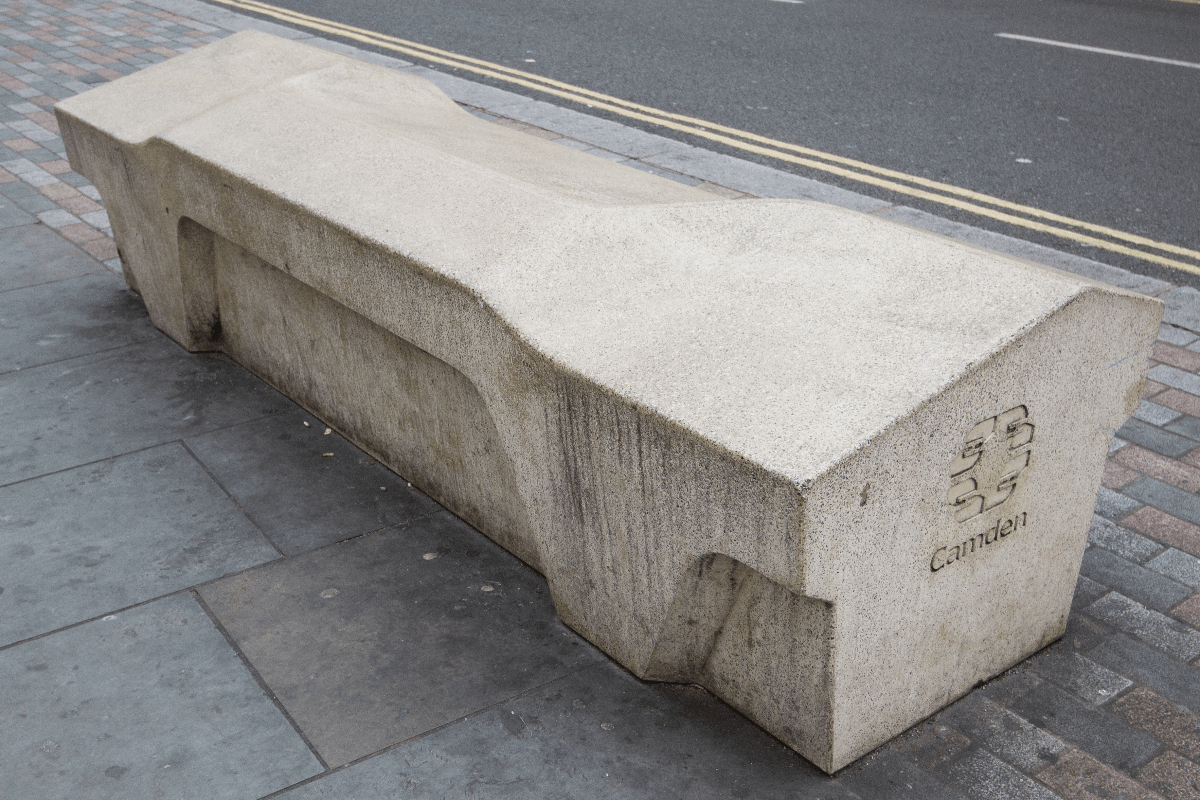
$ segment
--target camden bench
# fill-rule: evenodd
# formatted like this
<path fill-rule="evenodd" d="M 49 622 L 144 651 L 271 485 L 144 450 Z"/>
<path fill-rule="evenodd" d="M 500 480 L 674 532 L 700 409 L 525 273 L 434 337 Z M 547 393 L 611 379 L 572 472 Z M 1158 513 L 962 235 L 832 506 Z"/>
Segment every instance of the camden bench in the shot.
<path fill-rule="evenodd" d="M 545 575 L 561 619 L 641 678 L 703 684 L 824 770 L 835 771 L 1063 634 L 1109 439 L 1137 405 L 1161 314 L 1158 301 L 841 208 L 800 201 L 728 200 L 476 119 L 420 78 L 263 34 L 248 31 L 63 101 L 56 108 L 72 165 L 100 188 L 126 272 L 159 328 L 189 350 L 224 350 Z"/>

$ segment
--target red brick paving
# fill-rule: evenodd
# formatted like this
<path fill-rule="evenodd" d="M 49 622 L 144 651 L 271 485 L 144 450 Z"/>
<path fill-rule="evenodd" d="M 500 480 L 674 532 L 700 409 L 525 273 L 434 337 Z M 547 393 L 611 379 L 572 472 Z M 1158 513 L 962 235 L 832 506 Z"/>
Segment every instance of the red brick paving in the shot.
<path fill-rule="evenodd" d="M 38 167 L 51 174 L 56 175 L 71 171 L 70 165 L 68 161 L 61 159 L 54 160 L 40 163 Z"/>
<path fill-rule="evenodd" d="M 1102 485 L 1109 489 L 1118 490 L 1131 483 L 1139 477 L 1139 473 L 1133 469 L 1128 468 L 1110 459 L 1105 463 L 1102 479 Z"/>
<path fill-rule="evenodd" d="M 1168 747 L 1193 760 L 1200 760 L 1200 716 L 1164 698 L 1147 688 L 1138 687 L 1112 704 L 1114 712 L 1129 725 L 1150 734 Z"/>
<path fill-rule="evenodd" d="M 1190 492 L 1200 491 L 1200 468 L 1160 454 L 1131 443 L 1123 447 L 1112 456 L 1108 463 L 1133 472 L 1135 477 L 1138 472 L 1171 484 Z"/>
<path fill-rule="evenodd" d="M 1195 594 L 1176 606 L 1170 613 L 1177 618 L 1194 628 L 1200 629 L 1200 594 Z"/>
<path fill-rule="evenodd" d="M 1154 396 L 1154 402 L 1181 413 L 1200 418 L 1200 397 L 1174 388 L 1168 388 L 1161 393 Z"/>
<path fill-rule="evenodd" d="M 1056 763 L 1034 774 L 1038 779 L 1050 787 L 1064 800 L 1112 800 L 1122 796 L 1130 800 L 1162 800 L 1161 796 L 1110 766 L 1081 751 L 1072 748 L 1061 755 Z"/>
<path fill-rule="evenodd" d="M 5 140 L 1 143 L 12 151 L 20 152 L 35 149 L 41 146 L 35 142 L 26 138 L 19 138 L 21 139 Z"/>
<path fill-rule="evenodd" d="M 1166 385 L 1148 379 L 1146 383 L 1146 388 L 1143 396 L 1148 399 L 1168 389 Z"/>
<path fill-rule="evenodd" d="M 101 261 L 105 261 L 118 257 L 118 252 L 114 240 L 101 234 L 100 237 L 84 242 L 82 246 L 85 250 L 95 258 Z"/>
<path fill-rule="evenodd" d="M 1150 506 L 1146 506 L 1121 519 L 1121 524 L 1138 531 L 1159 541 L 1177 548 L 1194 556 L 1200 557 L 1200 527 L 1180 519 Z"/>
<path fill-rule="evenodd" d="M 77 190 L 67 184 L 61 183 L 53 183 L 38 188 L 39 192 L 48 198 L 57 202 L 64 199 L 79 196 L 81 196 Z"/>
<path fill-rule="evenodd" d="M 1167 800 L 1197 800 L 1200 796 L 1200 767 L 1172 752 L 1166 752 L 1141 769 L 1139 777 L 1142 783 L 1156 790 Z"/>
<path fill-rule="evenodd" d="M 105 236 L 105 235 L 95 228 L 85 223 L 80 222 L 62 227 L 58 229 L 60 234 L 71 241 L 78 243 L 82 243 Z"/>
<path fill-rule="evenodd" d="M 79 215 L 96 211 L 103 210 L 103 206 L 87 197 L 79 194 L 76 196 L 56 200 L 57 204 L 74 214 Z"/>

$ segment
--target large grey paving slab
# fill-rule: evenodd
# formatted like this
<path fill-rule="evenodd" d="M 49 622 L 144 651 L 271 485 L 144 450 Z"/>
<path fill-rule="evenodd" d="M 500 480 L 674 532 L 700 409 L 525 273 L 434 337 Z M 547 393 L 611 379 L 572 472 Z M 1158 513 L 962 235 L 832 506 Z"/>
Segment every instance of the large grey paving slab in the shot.
<path fill-rule="evenodd" d="M 220 357 L 189 354 L 170 341 L 162 338 L 97 355 L 91 355 L 0 376 L 0 428 L 6 433 L 0 441 L 0 485 L 53 472 L 279 412 L 294 405 L 240 367 Z"/>
<path fill-rule="evenodd" d="M 174 443 L 0 488 L 0 646 L 104 614 L 277 558 L 278 554 L 180 444 Z"/>
<path fill-rule="evenodd" d="M 1200 332 L 1200 292 L 1191 287 L 1174 287 L 1163 295 L 1166 308 L 1164 315 L 1164 322 L 1192 331 Z"/>
<path fill-rule="evenodd" d="M 464 523 L 445 513 L 341 543 L 201 587 L 200 594 L 330 766 L 344 764 L 556 679 L 603 656 L 556 619 L 546 584 L 537 574 Z"/>
<path fill-rule="evenodd" d="M 0 373 L 30 367 L 112 349 L 162 336 L 151 326 L 143 302 L 112 274 L 107 272 L 31 286 L 0 293 Z"/>
<path fill-rule="evenodd" d="M 281 789 L 321 772 L 320 764 L 251 675 L 193 598 L 183 593 L 0 652 L 0 794 L 7 798 L 72 798 L 148 798 L 250 800 Z"/>
<path fill-rule="evenodd" d="M 187 440 L 187 445 L 221 483 L 258 527 L 286 554 L 293 554 L 442 511 L 441 507 L 336 433 L 325 435 L 326 426 L 315 417 L 298 410 L 214 432 Z"/>
<path fill-rule="evenodd" d="M 29 214 L 34 215 L 47 211 L 59 209 L 57 204 L 31 186 L 23 182 L 0 184 L 0 194 L 3 194 L 7 201 L 13 202 L 21 209 Z M 53 158 L 53 154 L 48 151 L 41 151 L 46 157 Z"/>
<path fill-rule="evenodd" d="M 852 764 L 839 774 L 840 782 L 858 796 L 875 800 L 961 800 L 962 795 L 948 786 L 931 772 L 922 768 L 897 753 L 884 748 Z"/>
<path fill-rule="evenodd" d="M 0 230 L 0 291 L 4 291 L 105 271 L 101 263 L 60 236 L 53 230 L 41 224 L 32 224 Z"/>
<path fill-rule="evenodd" d="M 382 754 L 283 794 L 280 800 L 360 800 L 457 798 L 591 800 L 595 798 L 654 799 L 681 797 L 697 800 L 733 797 L 767 800 L 851 800 L 854 795 L 702 689 L 690 686 L 644 683 L 607 662 L 584 670 Z"/>

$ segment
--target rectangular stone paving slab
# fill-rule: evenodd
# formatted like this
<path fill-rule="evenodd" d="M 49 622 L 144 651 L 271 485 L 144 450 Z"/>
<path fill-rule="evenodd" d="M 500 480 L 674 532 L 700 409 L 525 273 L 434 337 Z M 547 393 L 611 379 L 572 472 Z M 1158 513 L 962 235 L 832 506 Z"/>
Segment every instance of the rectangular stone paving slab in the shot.
<path fill-rule="evenodd" d="M 289 555 L 440 512 L 441 508 L 342 438 L 313 417 L 297 409 L 292 413 L 282 413 L 186 440 L 186 444 L 254 522 L 284 553 Z"/>
<path fill-rule="evenodd" d="M 81 625 L 0 652 L 0 766 L 4 796 L 18 798 L 176 798 L 253 800 L 318 774 L 322 767 L 192 597 L 183 593 Z"/>
<path fill-rule="evenodd" d="M 121 280 L 105 270 L 104 272 L 0 293 L 0 372 L 21 369 L 112 349 L 161 336 L 147 321 L 143 303 L 127 289 Z"/>
<path fill-rule="evenodd" d="M 0 230 L 0 292 L 105 271 L 103 265 L 44 225 L 36 224 L 28 224 Z"/>
<path fill-rule="evenodd" d="M 57 104 L 57 115 L 73 167 L 91 178 L 104 198 L 128 278 L 145 298 L 154 324 L 190 350 L 221 350 L 267 380 L 545 575 L 562 620 L 644 679 L 702 683 L 826 771 L 841 767 L 1064 633 L 1110 436 L 1137 409 L 1162 311 L 1158 301 L 844 209 L 808 202 L 728 200 L 476 119 L 421 79 L 248 31 Z"/>
<path fill-rule="evenodd" d="M 840 784 L 848 777 L 828 778 L 706 692 L 693 686 L 647 684 L 606 662 L 536 688 L 499 705 L 281 795 L 284 800 L 364 800 L 468 798 L 523 800 L 530 798 L 749 798 L 756 800 L 855 800 L 886 795 L 868 792 L 854 793 Z M 881 769 L 863 763 L 864 778 L 879 780 Z M 928 800 L 950 800 L 959 796 L 945 788 L 944 794 L 926 793 Z"/>
<path fill-rule="evenodd" d="M 245 371 L 216 357 L 193 358 L 162 336 L 136 344 L 0 375 L 0 426 L 6 434 L 0 438 L 0 485 L 22 480 L 259 418 L 295 406 Z"/>
<path fill-rule="evenodd" d="M 200 588 L 201 596 L 329 765 L 337 767 L 491 706 L 602 658 L 598 652 L 557 621 L 545 585 L 533 571 L 444 511 L 433 517 L 364 536 L 218 581 Z"/>
<path fill-rule="evenodd" d="M 0 488 L 0 647 L 111 611 L 132 605 L 277 558 L 278 553 L 182 446 L 169 444 Z"/>

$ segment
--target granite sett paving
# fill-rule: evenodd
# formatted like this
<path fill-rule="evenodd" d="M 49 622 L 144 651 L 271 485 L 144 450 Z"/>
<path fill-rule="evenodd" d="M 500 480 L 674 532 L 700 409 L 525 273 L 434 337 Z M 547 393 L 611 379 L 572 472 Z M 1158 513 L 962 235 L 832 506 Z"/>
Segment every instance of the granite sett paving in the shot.
<path fill-rule="evenodd" d="M 0 783 L 0 798 L 550 798 L 1030 798 L 1176 800 L 1200 794 L 1200 293 L 638 131 L 197 0 L 0 0 L 0 430 Z M 1169 305 L 1141 408 L 1113 441 L 1067 632 L 1063 638 L 830 778 L 701 688 L 639 681 L 556 620 L 543 578 L 223 355 L 186 353 L 152 327 L 139 298 L 126 288 L 103 197 L 70 167 L 51 110 L 57 100 L 246 28 L 272 32 L 429 77 L 477 117 L 729 197 L 807 197 L 841 204 L 1162 297 Z"/>

